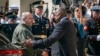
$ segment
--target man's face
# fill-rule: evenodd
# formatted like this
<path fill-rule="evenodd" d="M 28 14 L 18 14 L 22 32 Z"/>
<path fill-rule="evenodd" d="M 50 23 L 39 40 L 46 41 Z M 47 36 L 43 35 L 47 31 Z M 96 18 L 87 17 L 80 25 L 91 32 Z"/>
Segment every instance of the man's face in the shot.
<path fill-rule="evenodd" d="M 31 14 L 27 16 L 25 20 L 25 22 L 28 26 L 32 26 L 33 22 L 33 18 Z"/>
<path fill-rule="evenodd" d="M 91 6 L 91 2 L 87 2 L 86 5 L 86 7 L 90 8 Z"/>
<path fill-rule="evenodd" d="M 80 10 L 77 6 L 77 8 L 75 8 L 74 13 L 75 16 L 80 17 Z"/>
<path fill-rule="evenodd" d="M 14 10 L 10 10 L 16 14 L 14 15 L 18 15 L 18 11 L 20 10 L 17 9 L 12 9 Z"/>
<path fill-rule="evenodd" d="M 35 8 L 35 13 L 41 15 L 42 15 L 43 11 L 43 8 L 39 7 Z"/>
<path fill-rule="evenodd" d="M 61 19 L 61 14 L 58 9 L 57 11 L 56 9 L 55 14 L 55 20 L 58 21 Z"/>
<path fill-rule="evenodd" d="M 100 16 L 100 11 L 92 11 L 92 14 L 93 18 L 99 18 Z"/>
<path fill-rule="evenodd" d="M 8 24 L 16 24 L 16 20 L 8 19 Z"/>

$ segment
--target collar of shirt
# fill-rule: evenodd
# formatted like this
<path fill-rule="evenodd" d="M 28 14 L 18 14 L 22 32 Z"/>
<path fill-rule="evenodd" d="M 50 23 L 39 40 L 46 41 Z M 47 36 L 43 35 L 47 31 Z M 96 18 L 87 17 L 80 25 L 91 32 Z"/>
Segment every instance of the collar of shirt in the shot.
<path fill-rule="evenodd" d="M 40 16 L 36 14 L 35 14 L 38 18 L 42 20 L 42 15 Z"/>
<path fill-rule="evenodd" d="M 36 14 L 35 14 L 38 18 L 42 18 L 42 15 L 40 16 Z"/>

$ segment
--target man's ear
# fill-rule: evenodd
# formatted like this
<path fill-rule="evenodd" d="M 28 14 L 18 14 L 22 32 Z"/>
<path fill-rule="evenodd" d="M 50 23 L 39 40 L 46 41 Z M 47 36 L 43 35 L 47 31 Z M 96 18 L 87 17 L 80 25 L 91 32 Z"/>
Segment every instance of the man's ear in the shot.
<path fill-rule="evenodd" d="M 61 18 L 65 15 L 60 13 L 59 15 L 60 17 Z"/>
<path fill-rule="evenodd" d="M 21 20 L 25 22 L 25 18 L 24 18 Z"/>

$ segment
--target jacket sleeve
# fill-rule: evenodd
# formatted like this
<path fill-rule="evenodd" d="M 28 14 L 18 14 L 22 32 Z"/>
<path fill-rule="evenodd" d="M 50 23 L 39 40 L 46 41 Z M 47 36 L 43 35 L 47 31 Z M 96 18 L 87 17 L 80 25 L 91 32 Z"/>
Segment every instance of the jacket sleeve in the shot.
<path fill-rule="evenodd" d="M 21 48 L 20 42 L 21 43 L 23 41 L 24 41 L 29 37 L 33 37 L 31 36 L 30 36 L 29 32 L 27 30 L 23 30 L 19 32 L 15 32 L 13 35 L 12 42 L 17 48 Z"/>
<path fill-rule="evenodd" d="M 69 23 L 68 21 L 60 21 L 55 27 L 55 28 L 52 34 L 47 38 L 40 40 L 36 40 L 38 41 L 33 40 L 33 47 L 39 48 L 46 47 L 50 46 L 51 44 L 57 41 L 62 38 L 65 33 L 67 30 L 66 31 L 67 27 L 68 29 Z"/>

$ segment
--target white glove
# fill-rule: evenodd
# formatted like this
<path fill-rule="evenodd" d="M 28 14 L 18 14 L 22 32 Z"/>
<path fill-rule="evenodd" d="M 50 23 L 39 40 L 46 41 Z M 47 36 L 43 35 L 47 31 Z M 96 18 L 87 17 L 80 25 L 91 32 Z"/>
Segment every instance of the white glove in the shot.
<path fill-rule="evenodd" d="M 98 36 L 97 34 L 97 39 L 95 40 L 100 41 L 100 33 Z"/>

